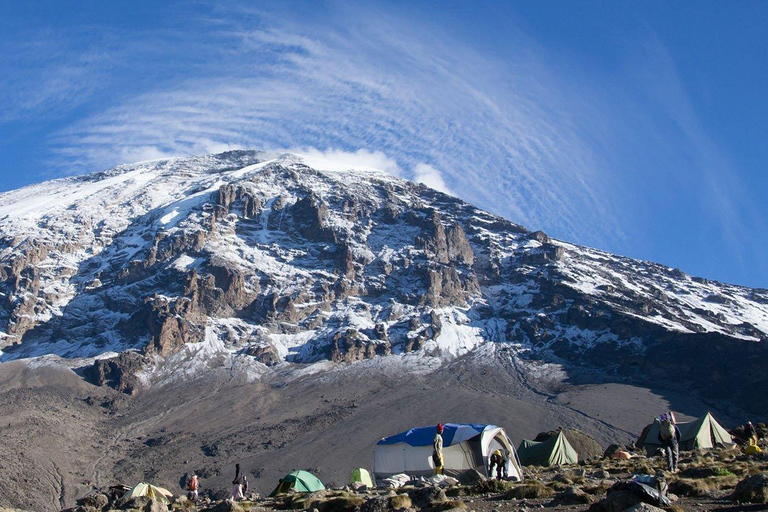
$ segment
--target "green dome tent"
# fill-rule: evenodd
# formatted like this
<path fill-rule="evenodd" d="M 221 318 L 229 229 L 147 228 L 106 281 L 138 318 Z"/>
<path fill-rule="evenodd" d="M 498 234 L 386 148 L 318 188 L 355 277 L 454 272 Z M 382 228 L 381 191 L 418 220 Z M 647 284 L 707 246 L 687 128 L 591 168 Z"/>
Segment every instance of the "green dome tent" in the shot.
<path fill-rule="evenodd" d="M 718 444 L 733 445 L 733 438 L 714 418 L 708 411 L 705 416 L 689 422 L 683 422 L 677 423 L 681 436 L 679 446 L 681 450 L 692 450 L 697 448 L 710 449 Z M 656 418 L 653 423 L 645 427 L 636 445 L 645 449 L 648 456 L 652 455 L 663 446 L 658 439 L 660 423 Z"/>
<path fill-rule="evenodd" d="M 562 431 L 559 431 L 556 435 L 545 441 L 539 442 L 523 439 L 518 449 L 518 455 L 523 466 L 531 465 L 552 466 L 566 464 L 573 464 L 578 462 L 578 454 L 570 444 Z"/>
<path fill-rule="evenodd" d="M 375 487 L 370 474 L 369 471 L 363 468 L 356 468 L 351 472 L 350 481 L 351 484 L 362 484 L 366 486 L 370 489 Z"/>
<path fill-rule="evenodd" d="M 292 488 L 297 492 L 312 492 L 326 489 L 324 485 L 319 479 L 309 472 L 300 470 L 289 473 L 281 479 L 279 484 L 269 496 L 272 497 L 285 492 Z"/>

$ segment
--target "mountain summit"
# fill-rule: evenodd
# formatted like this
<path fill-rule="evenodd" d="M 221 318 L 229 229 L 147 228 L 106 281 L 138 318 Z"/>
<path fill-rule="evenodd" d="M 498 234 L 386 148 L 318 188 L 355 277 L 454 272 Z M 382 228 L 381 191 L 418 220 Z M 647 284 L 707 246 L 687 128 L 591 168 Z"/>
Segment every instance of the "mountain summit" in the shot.
<path fill-rule="evenodd" d="M 662 380 L 712 400 L 739 401 L 744 409 L 766 409 L 768 402 L 761 391 L 768 382 L 762 366 L 768 358 L 768 292 L 690 277 L 679 270 L 558 241 L 483 211 L 449 195 L 373 170 L 323 170 L 331 167 L 292 155 L 271 155 L 257 151 L 235 151 L 207 156 L 125 165 L 87 176 L 59 179 L 0 195 L 0 361 L 51 355 L 66 359 L 90 380 L 128 392 L 219 367 L 236 368 L 251 379 L 273 372 L 325 362 L 393 365 L 427 371 L 466 354 L 504 351 L 517 369 L 552 381 L 591 382 L 602 380 L 648 384 Z"/>

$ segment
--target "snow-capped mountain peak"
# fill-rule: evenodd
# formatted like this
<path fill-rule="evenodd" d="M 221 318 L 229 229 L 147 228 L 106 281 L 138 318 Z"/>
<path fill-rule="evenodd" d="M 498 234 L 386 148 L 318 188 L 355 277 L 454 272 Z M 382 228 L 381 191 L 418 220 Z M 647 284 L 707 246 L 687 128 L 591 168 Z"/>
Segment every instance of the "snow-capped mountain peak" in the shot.
<path fill-rule="evenodd" d="M 196 365 L 246 365 L 254 375 L 292 364 L 393 360 L 429 366 L 472 352 L 488 342 L 513 348 L 516 354 L 564 365 L 639 376 L 648 372 L 646 355 L 654 351 L 658 369 L 672 364 L 673 352 L 694 346 L 701 352 L 762 351 L 768 336 L 768 292 L 692 278 L 675 269 L 558 241 L 477 209 L 461 200 L 372 169 L 350 170 L 342 163 L 252 151 L 236 151 L 216 155 L 125 165 L 101 173 L 51 181 L 0 195 L 0 340 L 3 360 L 54 354 L 67 358 L 94 358 L 131 350 L 122 359 L 141 359 L 140 368 L 152 357 L 159 368 L 173 360 L 193 372 Z M 95 363 L 102 375 L 112 362 Z M 697 371 L 710 371 L 712 363 L 702 362 Z"/>

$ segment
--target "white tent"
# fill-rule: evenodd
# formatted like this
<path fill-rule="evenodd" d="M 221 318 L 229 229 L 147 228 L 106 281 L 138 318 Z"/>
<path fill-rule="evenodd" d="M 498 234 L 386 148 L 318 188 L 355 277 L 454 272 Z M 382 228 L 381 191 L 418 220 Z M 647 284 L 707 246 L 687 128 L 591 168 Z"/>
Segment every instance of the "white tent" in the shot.
<path fill-rule="evenodd" d="M 443 442 L 444 471 L 446 475 L 456 476 L 469 469 L 474 469 L 488 477 L 488 466 L 491 453 L 498 448 L 508 454 L 507 473 L 510 478 L 523 480 L 523 473 L 515 449 L 503 428 L 494 425 L 449 423 L 444 425 Z M 374 453 L 374 477 L 376 481 L 401 473 L 411 476 L 428 476 L 433 473 L 434 467 L 432 459 L 433 441 L 436 431 L 434 426 L 411 429 L 396 435 L 384 438 L 377 443 Z"/>

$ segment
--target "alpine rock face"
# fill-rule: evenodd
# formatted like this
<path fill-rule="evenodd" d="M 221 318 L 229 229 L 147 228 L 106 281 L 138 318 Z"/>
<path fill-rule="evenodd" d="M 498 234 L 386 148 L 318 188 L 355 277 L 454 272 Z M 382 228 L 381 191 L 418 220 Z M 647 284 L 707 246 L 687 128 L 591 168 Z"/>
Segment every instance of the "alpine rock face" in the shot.
<path fill-rule="evenodd" d="M 736 401 L 756 410 L 768 407 L 763 391 L 768 383 L 763 367 L 768 358 L 768 291 L 707 281 L 659 264 L 631 259 L 549 238 L 426 187 L 373 170 L 331 171 L 332 166 L 291 155 L 271 155 L 255 151 L 236 151 L 208 156 L 126 165 L 91 175 L 56 180 L 0 194 L 0 361 L 57 356 L 91 381 L 127 392 L 225 365 L 257 379 L 265 373 L 317 364 L 342 368 L 361 363 L 414 365 L 426 371 L 468 353 L 502 349 L 512 354 L 518 368 L 550 369 L 573 382 L 599 379 L 650 384 L 661 380 L 714 400 Z"/>

